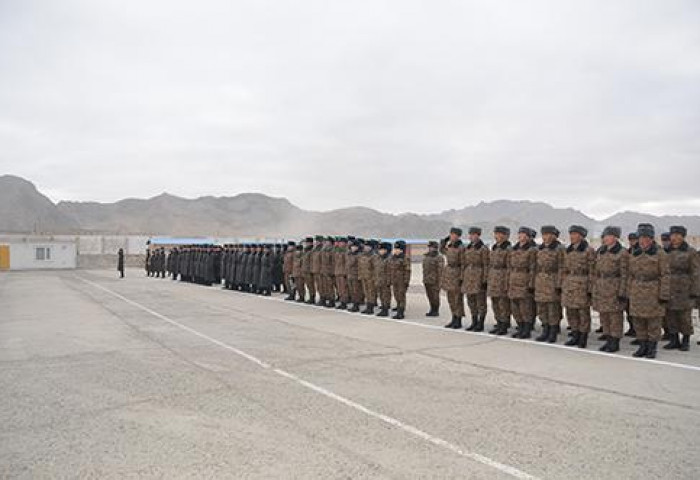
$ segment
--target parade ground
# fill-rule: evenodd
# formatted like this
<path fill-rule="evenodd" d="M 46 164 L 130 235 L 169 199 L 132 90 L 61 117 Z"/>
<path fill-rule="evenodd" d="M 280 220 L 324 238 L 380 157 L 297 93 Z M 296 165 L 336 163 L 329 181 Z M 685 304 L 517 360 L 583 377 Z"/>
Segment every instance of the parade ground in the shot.
<path fill-rule="evenodd" d="M 657 360 L 633 359 L 629 338 L 624 339 L 619 354 L 600 354 L 595 333 L 586 350 L 562 346 L 565 335 L 555 345 L 442 328 L 450 316 L 444 297 L 440 318 L 426 318 L 427 302 L 418 284 L 410 287 L 406 320 L 386 319 L 283 301 L 281 295 L 266 297 L 147 277 L 142 270 L 128 270 L 122 281 L 113 270 L 77 270 L 61 272 L 11 272 L 0 274 L 0 478 L 386 478 L 697 479 L 700 468 L 700 349 L 694 336 L 690 352 L 660 350 Z"/>

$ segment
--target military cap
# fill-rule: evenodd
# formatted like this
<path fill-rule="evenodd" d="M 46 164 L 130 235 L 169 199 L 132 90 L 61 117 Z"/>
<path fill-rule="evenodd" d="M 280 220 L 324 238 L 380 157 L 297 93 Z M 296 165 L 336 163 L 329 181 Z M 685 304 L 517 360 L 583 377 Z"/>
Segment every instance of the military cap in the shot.
<path fill-rule="evenodd" d="M 482 233 L 482 229 L 479 227 L 477 227 L 473 226 L 468 229 L 468 233 L 471 235 L 472 234 L 476 234 L 481 235 Z"/>
<path fill-rule="evenodd" d="M 327 241 L 333 242 L 335 241 L 335 237 L 333 236 L 327 235 L 329 236 L 326 236 L 324 240 Z"/>
<path fill-rule="evenodd" d="M 349 240 L 347 241 L 351 241 L 356 239 L 356 237 L 352 235 L 347 235 L 347 237 L 345 237 Z"/>
<path fill-rule="evenodd" d="M 452 227 L 450 230 L 450 234 L 455 234 L 459 236 L 462 236 L 463 232 L 461 228 L 456 227 Z"/>
<path fill-rule="evenodd" d="M 337 240 L 338 242 L 343 243 L 347 243 L 348 241 L 348 239 L 344 237 L 338 237 Z"/>
<path fill-rule="evenodd" d="M 510 234 L 510 230 L 508 227 L 504 226 L 495 226 L 494 229 L 494 233 L 501 233 L 509 236 Z"/>
<path fill-rule="evenodd" d="M 617 238 L 620 238 L 621 234 L 621 229 L 620 227 L 612 226 L 607 226 L 603 229 L 602 236 L 604 237 L 610 235 L 611 235 Z"/>
<path fill-rule="evenodd" d="M 367 241 L 366 240 L 365 244 L 368 245 L 373 248 L 377 246 L 378 245 L 378 241 L 375 239 L 371 239 Z"/>
<path fill-rule="evenodd" d="M 588 231 L 585 227 L 578 225 L 571 225 L 569 228 L 569 233 L 579 233 L 581 236 L 586 237 L 588 233 Z"/>
<path fill-rule="evenodd" d="M 428 247 L 437 248 L 439 247 L 439 243 L 436 241 L 432 240 L 428 242 Z"/>
<path fill-rule="evenodd" d="M 406 242 L 402 240 L 399 240 L 394 243 L 394 248 L 405 250 L 406 248 Z"/>
<path fill-rule="evenodd" d="M 287 244 L 289 246 L 295 246 L 296 244 L 296 242 L 294 241 L 288 241 Z"/>
<path fill-rule="evenodd" d="M 560 232 L 555 226 L 550 225 L 546 225 L 541 227 L 541 233 L 543 234 L 550 233 L 556 235 L 554 236 L 559 236 Z"/>
<path fill-rule="evenodd" d="M 388 242 L 381 242 L 379 246 L 379 249 L 390 250 L 392 249 L 392 244 Z"/>
<path fill-rule="evenodd" d="M 309 236 L 310 237 L 306 237 L 304 241 L 307 242 L 313 242 L 314 240 L 314 238 Z"/>
<path fill-rule="evenodd" d="M 534 237 L 536 233 L 532 228 L 526 226 L 522 226 L 518 228 L 518 233 L 524 233 L 530 236 L 530 237 Z"/>
<path fill-rule="evenodd" d="M 638 225 L 638 229 L 637 233 L 639 237 L 652 237 L 652 239 L 655 235 L 655 231 L 654 226 L 648 223 L 641 223 Z"/>
<path fill-rule="evenodd" d="M 662 241 L 669 241 L 670 239 L 670 232 L 663 232 L 660 236 Z"/>
<path fill-rule="evenodd" d="M 365 243 L 365 240 L 361 238 L 355 238 L 354 240 L 357 244 L 361 245 Z"/>
<path fill-rule="evenodd" d="M 316 235 L 315 238 L 316 241 L 324 241 L 325 239 L 326 238 L 322 235 Z"/>
<path fill-rule="evenodd" d="M 297 245 L 296 246 L 296 250 L 298 251 L 302 251 L 303 249 L 303 245 L 299 244 Z"/>
<path fill-rule="evenodd" d="M 631 240 L 635 240 L 639 238 L 639 236 L 637 232 L 630 232 L 628 235 L 628 239 Z"/>
<path fill-rule="evenodd" d="M 683 236 L 684 238 L 687 234 L 687 228 L 684 226 L 671 226 L 669 230 L 671 234 L 679 234 Z"/>

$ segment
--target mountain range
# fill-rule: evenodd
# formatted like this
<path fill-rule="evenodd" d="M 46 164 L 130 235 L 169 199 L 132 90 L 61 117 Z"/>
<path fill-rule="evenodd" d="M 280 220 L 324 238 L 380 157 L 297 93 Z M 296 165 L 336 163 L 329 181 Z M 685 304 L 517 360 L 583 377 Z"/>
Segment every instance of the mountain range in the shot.
<path fill-rule="evenodd" d="M 461 209 L 423 215 L 408 213 L 395 215 L 364 207 L 351 207 L 321 212 L 301 209 L 284 198 L 277 198 L 257 193 L 244 193 L 233 196 L 219 197 L 205 196 L 194 199 L 186 199 L 165 193 L 149 199 L 127 199 L 112 203 L 62 201 L 55 204 L 26 179 L 4 174 L 0 179 L 0 233 L 87 234 L 116 234 L 295 238 L 315 233 L 332 235 L 347 234 L 388 238 L 436 238 L 445 234 L 452 225 L 465 228 L 474 224 L 489 232 L 495 225 L 506 225 L 515 231 L 521 224 L 536 228 L 545 224 L 557 225 L 563 232 L 570 224 L 584 225 L 594 235 L 598 235 L 605 225 L 618 225 L 626 232 L 633 231 L 640 222 L 653 223 L 660 232 L 675 224 L 685 225 L 692 235 L 700 235 L 700 216 L 658 216 L 626 211 L 598 221 L 573 208 L 556 208 L 543 202 L 502 200 L 481 203 Z"/>

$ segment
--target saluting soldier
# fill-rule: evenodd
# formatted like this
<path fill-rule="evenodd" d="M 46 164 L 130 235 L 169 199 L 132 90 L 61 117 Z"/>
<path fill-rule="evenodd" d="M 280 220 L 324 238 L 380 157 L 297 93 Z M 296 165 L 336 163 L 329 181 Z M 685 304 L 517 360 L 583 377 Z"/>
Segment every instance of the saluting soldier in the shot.
<path fill-rule="evenodd" d="M 462 292 L 466 294 L 467 301 L 471 316 L 471 325 L 465 329 L 470 331 L 483 332 L 487 309 L 486 297 L 489 259 L 489 250 L 481 239 L 482 230 L 478 227 L 470 227 L 468 233 L 470 240 L 469 244 L 462 250 L 463 256 L 462 262 L 463 270 Z"/>
<path fill-rule="evenodd" d="M 440 252 L 445 256 L 447 265 L 443 273 L 443 277 L 441 283 L 442 288 L 446 291 L 449 305 L 452 315 L 452 321 L 444 327 L 456 329 L 462 328 L 462 317 L 464 317 L 464 300 L 461 286 L 463 269 L 462 260 L 462 242 L 461 238 L 462 232 L 461 228 L 452 227 L 449 236 L 445 238 L 441 241 Z"/>
<path fill-rule="evenodd" d="M 347 239 L 342 237 L 337 240 L 337 245 L 334 250 L 334 273 L 335 283 L 338 294 L 339 303 L 336 308 L 341 309 L 347 309 L 349 298 L 348 275 L 347 260 L 348 256 Z"/>
<path fill-rule="evenodd" d="M 623 335 L 623 312 L 627 305 L 628 300 L 627 291 L 627 282 L 629 263 L 629 252 L 623 248 L 619 240 L 621 228 L 608 225 L 603 231 L 602 236 L 603 245 L 597 250 L 594 268 L 593 309 L 599 312 L 603 335 L 598 339 L 607 341 L 598 350 L 611 353 L 619 351 L 620 340 Z"/>
<path fill-rule="evenodd" d="M 351 312 L 359 312 L 362 301 L 362 285 L 359 276 L 359 260 L 363 243 L 361 239 L 352 239 L 350 243 L 346 258 L 347 284 L 349 295 L 349 301 L 353 304 L 347 310 Z"/>
<path fill-rule="evenodd" d="M 496 226 L 493 231 L 495 242 L 489 255 L 488 261 L 487 280 L 487 295 L 490 297 L 496 323 L 494 327 L 489 333 L 499 335 L 506 335 L 510 326 L 511 309 L 510 302 L 508 295 L 508 275 L 509 257 L 512 250 L 511 244 L 509 240 L 510 234 L 510 228 L 503 226 Z"/>
<path fill-rule="evenodd" d="M 375 275 L 375 284 L 380 302 L 380 310 L 376 316 L 383 317 L 388 316 L 391 305 L 391 291 L 389 267 L 389 256 L 391 252 L 391 244 L 387 242 L 381 242 L 378 251 L 378 255 L 372 256 L 373 268 Z"/>
<path fill-rule="evenodd" d="M 358 273 L 363 289 L 365 301 L 365 309 L 360 313 L 367 314 L 373 314 L 377 299 L 376 283 L 373 258 L 376 256 L 375 248 L 377 245 L 377 241 L 372 239 L 365 242 L 362 255 L 358 258 Z"/>
<path fill-rule="evenodd" d="M 428 241 L 428 251 L 423 255 L 422 268 L 423 282 L 430 309 L 425 315 L 429 317 L 435 317 L 439 316 L 440 300 L 440 285 L 445 267 L 445 258 L 439 251 L 439 245 L 437 241 Z"/>
<path fill-rule="evenodd" d="M 288 294 L 285 300 L 294 300 L 295 298 L 294 288 L 292 286 L 293 277 L 292 276 L 294 268 L 294 261 L 296 250 L 296 245 L 294 241 L 288 241 L 283 254 L 283 261 L 282 265 L 283 281 L 285 287 L 284 289 Z"/>
<path fill-rule="evenodd" d="M 560 324 L 562 317 L 561 297 L 562 293 L 562 271 L 564 267 L 565 248 L 558 240 L 560 232 L 556 227 L 549 225 L 541 228 L 543 242 L 537 252 L 537 261 L 535 281 L 535 300 L 537 304 L 537 312 L 543 324 L 542 334 L 535 341 L 555 343 L 560 332 Z"/>
<path fill-rule="evenodd" d="M 536 230 L 522 225 L 518 231 L 518 241 L 513 247 L 508 257 L 508 297 L 511 302 L 511 310 L 519 329 L 511 336 L 526 339 L 531 338 L 536 315 L 536 305 L 534 297 L 538 247 L 535 241 Z"/>
<path fill-rule="evenodd" d="M 591 313 L 590 309 L 594 280 L 594 274 L 595 252 L 586 239 L 588 232 L 585 227 L 578 225 L 573 225 L 569 227 L 570 244 L 566 249 L 562 272 L 562 303 L 566 310 L 567 321 L 571 327 L 571 337 L 564 345 L 586 348 L 591 324 Z"/>
<path fill-rule="evenodd" d="M 692 321 L 692 310 L 700 293 L 698 256 L 696 250 L 686 242 L 687 229 L 683 226 L 671 226 L 670 231 L 670 242 L 666 251 L 668 255 L 670 270 L 670 298 L 667 308 L 666 317 L 670 334 L 670 342 L 662 348 L 667 349 L 678 349 L 682 351 L 689 351 L 690 338 L 694 332 Z M 678 337 L 682 334 L 682 339 Z"/>
<path fill-rule="evenodd" d="M 396 314 L 391 318 L 403 320 L 406 308 L 406 297 L 411 277 L 411 262 L 406 253 L 406 242 L 402 240 L 395 241 L 393 252 L 389 260 L 389 267 L 390 283 L 393 294 L 396 301 Z"/>
<path fill-rule="evenodd" d="M 661 337 L 661 324 L 666 312 L 666 307 L 670 298 L 670 271 L 668 257 L 662 248 L 654 242 L 655 232 L 652 224 L 644 223 L 638 226 L 639 243 L 634 249 L 629 260 L 628 285 L 627 290 L 629 295 L 630 307 L 630 312 L 635 322 L 635 326 L 639 347 L 633 356 L 638 357 L 655 358 L 657 353 L 657 344 Z"/>

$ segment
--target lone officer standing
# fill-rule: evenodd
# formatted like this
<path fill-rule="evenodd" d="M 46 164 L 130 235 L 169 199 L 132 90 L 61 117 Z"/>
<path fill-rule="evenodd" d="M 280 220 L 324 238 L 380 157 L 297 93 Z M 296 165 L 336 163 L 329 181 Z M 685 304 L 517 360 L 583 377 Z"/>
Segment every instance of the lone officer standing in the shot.
<path fill-rule="evenodd" d="M 666 307 L 670 298 L 670 272 L 668 256 L 654 241 L 655 231 L 651 224 L 644 223 L 638 225 L 639 243 L 634 249 L 630 258 L 628 278 L 628 291 L 630 303 L 630 312 L 636 324 L 635 328 L 639 342 L 639 349 L 632 355 L 637 357 L 656 358 L 657 344 L 661 337 L 661 324 L 666 312 Z"/>
<path fill-rule="evenodd" d="M 442 287 L 446 292 L 452 316 L 451 322 L 444 327 L 446 328 L 458 329 L 462 328 L 462 317 L 464 317 L 464 300 L 461 288 L 463 266 L 462 263 L 462 242 L 461 238 L 462 232 L 461 228 L 452 227 L 449 236 L 445 238 L 441 241 L 440 252 L 446 257 L 447 265 L 443 273 L 442 283 Z"/>
<path fill-rule="evenodd" d="M 445 261 L 444 256 L 440 254 L 438 241 L 430 241 L 428 244 L 428 251 L 424 256 L 422 264 L 423 283 L 429 303 L 430 309 L 425 315 L 429 317 L 435 317 L 439 316 L 440 300 L 440 284 L 445 267 Z"/>
<path fill-rule="evenodd" d="M 570 339 L 564 345 L 586 348 L 591 322 L 591 315 L 590 306 L 592 297 L 593 281 L 593 273 L 595 258 L 595 252 L 589 245 L 586 239 L 587 229 L 578 225 L 573 225 L 569 228 L 570 244 L 567 248 L 562 271 L 562 303 L 566 310 L 566 318 L 572 330 Z"/>
<path fill-rule="evenodd" d="M 482 230 L 478 227 L 470 227 L 468 231 L 470 242 L 462 251 L 463 255 L 462 261 L 463 271 L 462 291 L 466 294 L 469 309 L 471 316 L 471 325 L 466 329 L 470 331 L 483 332 L 487 309 L 486 296 L 489 261 L 489 250 L 481 239 Z"/>

